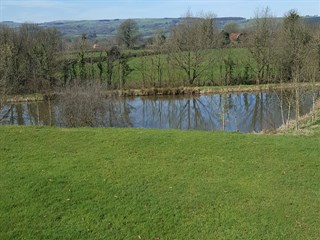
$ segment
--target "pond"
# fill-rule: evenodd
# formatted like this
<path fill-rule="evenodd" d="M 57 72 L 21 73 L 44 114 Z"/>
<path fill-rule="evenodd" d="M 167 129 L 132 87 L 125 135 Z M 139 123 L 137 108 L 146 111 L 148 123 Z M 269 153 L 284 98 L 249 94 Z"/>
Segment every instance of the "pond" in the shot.
<path fill-rule="evenodd" d="M 59 98 L 50 102 L 46 101 L 34 103 L 3 104 L 0 108 L 0 125 L 47 125 L 61 127 L 121 127 L 144 128 L 177 129 L 214 130 L 249 132 L 271 131 L 279 127 L 288 120 L 294 119 L 295 113 L 295 102 L 293 93 L 282 91 L 280 92 L 264 92 L 244 93 L 218 94 L 195 96 L 159 96 L 126 98 L 88 99 L 81 96 L 77 99 Z M 300 101 L 300 115 L 308 113 L 312 106 L 312 93 L 304 93 Z"/>

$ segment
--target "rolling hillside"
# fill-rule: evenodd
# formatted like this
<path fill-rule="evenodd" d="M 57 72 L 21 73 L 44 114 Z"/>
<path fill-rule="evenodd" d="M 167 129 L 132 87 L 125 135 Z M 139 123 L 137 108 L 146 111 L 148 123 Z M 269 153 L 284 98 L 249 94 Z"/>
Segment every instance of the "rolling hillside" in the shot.
<path fill-rule="evenodd" d="M 89 38 L 97 38 L 114 36 L 120 24 L 126 20 L 122 19 L 114 19 L 112 20 L 104 19 L 102 20 L 93 20 L 71 21 L 56 21 L 43 23 L 39 23 L 38 25 L 46 28 L 51 27 L 55 27 L 59 29 L 65 37 L 70 37 L 72 38 L 77 37 L 86 32 Z M 171 29 L 173 27 L 181 21 L 181 18 L 149 18 L 147 19 L 135 19 L 138 25 L 140 31 L 143 37 L 147 37 L 152 36 L 155 32 L 160 30 L 166 33 L 168 33 Z M 248 21 L 244 18 L 236 17 L 228 17 L 226 18 L 216 18 L 216 24 L 221 30 L 225 24 L 232 21 L 242 25 Z M 0 23 L 11 27 L 19 27 L 22 23 L 8 21 Z"/>
<path fill-rule="evenodd" d="M 59 29 L 65 37 L 70 38 L 74 38 L 80 36 L 84 33 L 91 39 L 107 38 L 115 35 L 118 27 L 125 19 L 115 19 L 111 20 L 105 19 L 100 20 L 92 20 L 70 21 L 57 21 L 41 23 L 37 24 L 45 28 L 51 27 L 55 27 Z M 160 30 L 165 33 L 169 33 L 172 28 L 181 21 L 181 18 L 149 18 L 145 19 L 141 18 L 142 19 L 134 19 L 137 23 L 140 31 L 143 37 L 150 37 L 156 32 Z M 216 18 L 216 24 L 219 29 L 223 29 L 226 23 L 232 22 L 236 23 L 242 28 L 248 27 L 252 21 L 252 19 L 247 19 L 240 17 L 225 17 L 221 18 Z M 312 24 L 320 24 L 320 17 L 316 16 L 306 16 L 305 19 L 306 22 Z M 6 25 L 14 28 L 18 27 L 22 24 L 10 21 L 6 21 L 4 22 L 0 22 L 0 25 Z M 279 21 L 281 18 L 278 18 Z"/>

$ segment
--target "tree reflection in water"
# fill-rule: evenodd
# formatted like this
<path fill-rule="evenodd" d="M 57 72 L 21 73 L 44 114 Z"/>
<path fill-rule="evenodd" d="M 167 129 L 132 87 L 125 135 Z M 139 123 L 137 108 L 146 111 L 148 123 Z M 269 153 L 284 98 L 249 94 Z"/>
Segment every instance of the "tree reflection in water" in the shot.
<path fill-rule="evenodd" d="M 218 94 L 199 96 L 166 96 L 123 98 L 113 98 L 103 99 L 98 96 L 88 100 L 80 95 L 71 101 L 67 101 L 63 98 L 50 102 L 39 102 L 38 107 L 36 103 L 6 104 L 0 106 L 0 113 L 3 119 L 0 124 L 35 125 L 52 125 L 64 127 L 81 127 L 85 126 L 96 127 L 121 127 L 177 129 L 220 130 L 248 132 L 258 132 L 264 130 L 272 130 L 277 128 L 289 119 L 293 119 L 295 106 L 293 96 L 290 91 L 280 91 L 278 92 L 267 92 L 228 94 Z M 301 115 L 309 112 L 312 107 L 312 94 L 306 93 L 300 102 Z M 10 113 L 4 116 L 6 112 Z"/>

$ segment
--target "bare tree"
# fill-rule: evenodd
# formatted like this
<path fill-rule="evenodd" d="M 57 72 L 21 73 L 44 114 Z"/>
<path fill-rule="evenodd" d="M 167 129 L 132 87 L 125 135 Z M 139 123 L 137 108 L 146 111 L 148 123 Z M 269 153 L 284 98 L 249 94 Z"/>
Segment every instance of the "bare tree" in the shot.
<path fill-rule="evenodd" d="M 315 26 L 311 26 L 308 30 L 312 36 L 312 38 L 310 42 L 308 47 L 305 52 L 305 57 L 302 59 L 304 68 L 303 66 L 302 70 L 303 82 L 310 82 L 311 88 L 313 106 L 312 111 L 312 120 L 313 122 L 317 120 L 316 118 L 317 116 L 315 110 L 316 101 L 317 97 L 317 92 L 318 94 L 316 83 L 320 80 L 319 75 L 320 77 L 320 28 Z"/>
<path fill-rule="evenodd" d="M 261 81 L 270 82 L 271 78 L 272 70 L 272 63 L 274 52 L 274 44 L 276 40 L 276 33 L 277 27 L 269 8 L 265 8 L 262 12 L 257 11 L 256 15 L 253 21 L 252 31 L 249 40 L 249 49 L 251 54 L 255 61 L 257 66 L 256 69 L 256 84 L 263 82 Z"/>
<path fill-rule="evenodd" d="M 302 93 L 302 87 L 301 83 L 306 80 L 303 76 L 304 69 L 308 63 L 304 60 L 308 58 L 307 54 L 306 54 L 311 42 L 311 38 L 310 34 L 306 31 L 306 27 L 302 19 L 299 15 L 297 11 L 291 9 L 283 18 L 282 26 L 278 42 L 277 51 L 277 63 L 278 69 L 277 69 L 281 83 L 286 82 L 291 83 L 294 89 L 295 115 L 295 127 L 297 131 L 299 127 L 300 105 L 300 101 Z"/>
<path fill-rule="evenodd" d="M 89 126 L 94 127 L 100 125 L 99 118 L 98 119 L 99 112 L 103 112 L 104 107 L 103 100 L 100 90 L 100 86 L 93 84 L 83 85 L 81 86 L 76 83 L 72 86 L 67 86 L 61 93 L 57 100 L 59 104 L 59 114 L 57 118 L 59 124 L 63 126 L 70 127 L 82 127 Z"/>
<path fill-rule="evenodd" d="M 163 84 L 163 65 L 164 60 L 162 55 L 165 51 L 166 36 L 165 36 L 163 32 L 159 31 L 160 32 L 157 32 L 153 38 L 153 42 L 152 47 L 154 54 L 151 58 L 152 58 L 152 65 L 154 66 L 157 77 L 157 82 L 160 88 Z"/>
<path fill-rule="evenodd" d="M 11 93 L 24 92 L 36 92 L 44 89 L 49 88 L 57 83 L 59 76 L 60 65 L 59 64 L 59 54 L 62 49 L 62 42 L 61 37 L 58 31 L 54 29 L 43 29 L 36 25 L 32 24 L 24 24 L 16 30 L 12 30 L 1 27 L 0 34 L 0 42 L 1 56 L 5 56 L 0 61 L 1 68 L 0 71 L 4 71 L 1 75 L 1 85 L 5 83 L 7 91 L 8 89 Z"/>
<path fill-rule="evenodd" d="M 119 45 L 125 45 L 125 47 L 130 48 L 131 48 L 136 44 L 137 44 L 140 38 L 140 34 L 139 33 L 137 24 L 134 20 L 130 19 L 129 19 L 127 20 L 126 20 L 119 26 L 116 37 Z"/>
<path fill-rule="evenodd" d="M 116 61 L 119 60 L 121 54 L 118 48 L 119 47 L 113 46 L 108 50 L 106 51 L 107 55 L 107 65 L 106 69 L 107 81 L 107 87 L 108 89 L 112 88 L 112 82 L 114 74 L 114 68 L 116 64 Z"/>
<path fill-rule="evenodd" d="M 170 45 L 170 51 L 175 61 L 177 66 L 183 71 L 184 71 L 187 77 L 187 85 L 193 85 L 200 77 L 205 70 L 203 64 L 205 61 L 207 52 L 205 51 L 213 46 L 214 40 L 214 24 L 213 15 L 208 15 L 201 17 L 194 17 L 190 11 L 188 11 L 185 17 L 181 22 L 181 23 L 174 28 L 171 34 Z"/>
<path fill-rule="evenodd" d="M 224 31 L 229 34 L 231 33 L 235 33 L 240 31 L 240 27 L 237 23 L 233 22 L 228 22 L 223 28 Z"/>
<path fill-rule="evenodd" d="M 10 91 L 9 87 L 10 83 L 8 83 L 10 76 L 9 76 L 11 71 L 13 52 L 14 45 L 13 44 L 13 37 L 14 33 L 13 30 L 3 26 L 0 29 L 0 82 L 0 95 L 4 96 L 3 95 Z"/>

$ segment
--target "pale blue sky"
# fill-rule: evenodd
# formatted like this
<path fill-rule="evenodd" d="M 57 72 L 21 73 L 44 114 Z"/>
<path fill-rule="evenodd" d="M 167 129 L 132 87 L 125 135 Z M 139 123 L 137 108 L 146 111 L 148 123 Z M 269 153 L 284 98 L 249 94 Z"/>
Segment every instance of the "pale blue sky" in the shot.
<path fill-rule="evenodd" d="M 254 16 L 255 11 L 269 6 L 272 13 L 276 16 L 282 16 L 291 9 L 296 9 L 302 15 L 320 15 L 320 0 L 278 0 L 262 1 L 248 0 L 246 1 L 224 0 L 166 0 L 94 0 L 5 0 L 0 0 L 0 21 L 33 22 L 43 22 L 57 20 L 81 20 L 108 19 L 145 18 L 180 17 L 189 9 L 195 14 L 202 11 L 214 13 L 219 17 L 224 17 L 228 16 L 249 18 Z"/>

